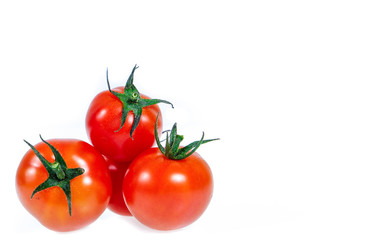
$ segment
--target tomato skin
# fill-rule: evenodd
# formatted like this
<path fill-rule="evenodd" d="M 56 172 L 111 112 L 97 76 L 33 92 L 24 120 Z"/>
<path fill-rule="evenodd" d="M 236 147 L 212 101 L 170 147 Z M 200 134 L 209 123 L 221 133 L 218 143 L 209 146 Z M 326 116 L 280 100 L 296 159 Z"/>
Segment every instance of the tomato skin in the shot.
<path fill-rule="evenodd" d="M 129 163 L 111 161 L 110 159 L 106 159 L 109 167 L 110 175 L 111 173 L 112 185 L 113 185 L 111 198 L 108 205 L 108 209 L 120 215 L 127 216 L 132 216 L 132 215 L 127 207 L 123 198 L 122 189 L 123 180 L 126 172 L 129 165 Z"/>
<path fill-rule="evenodd" d="M 47 141 L 51 144 L 59 151 L 69 168 L 75 168 L 82 167 L 85 171 L 83 174 L 71 180 L 70 184 L 71 190 L 72 214 L 70 217 L 68 210 L 68 203 L 65 195 L 62 189 L 58 187 L 51 187 L 36 193 L 31 199 L 32 191 L 49 177 L 48 173 L 41 162 L 31 149 L 23 157 L 17 170 L 16 177 L 16 188 L 19 199 L 25 208 L 46 227 L 52 230 L 61 232 L 77 230 L 88 225 L 97 219 L 105 210 L 110 199 L 112 188 L 111 180 L 107 165 L 102 155 L 89 144 L 80 140 L 72 139 L 55 139 Z M 55 159 L 52 152 L 45 143 L 40 143 L 34 146 L 45 158 L 48 161 L 53 163 Z"/>
<path fill-rule="evenodd" d="M 192 223 L 200 217 L 207 207 L 211 199 L 213 190 L 213 179 L 211 171 L 207 163 L 196 153 L 182 160 L 172 160 L 168 159 L 162 154 L 158 148 L 151 148 L 138 156 L 130 165 L 125 176 L 123 186 L 123 193 L 125 201 L 131 213 L 138 221 L 151 228 L 161 230 L 170 230 L 184 227 Z"/>
<path fill-rule="evenodd" d="M 86 117 L 86 128 L 88 136 L 94 147 L 98 150 L 105 156 L 118 162 L 130 162 L 139 154 L 143 151 L 152 147 L 155 141 L 154 132 L 154 128 L 157 115 L 159 114 L 158 121 L 158 134 L 160 135 L 162 131 L 162 118 L 160 110 L 157 104 L 149 106 L 143 108 L 141 118 L 139 123 L 133 134 L 133 139 L 131 139 L 130 134 L 131 127 L 134 119 L 134 115 L 131 111 L 129 112 L 124 126 L 117 132 L 121 124 L 122 106 L 122 102 L 114 95 L 108 91 L 103 91 L 94 98 L 89 107 Z M 125 88 L 121 87 L 117 87 L 112 90 L 123 94 Z M 141 98 L 148 99 L 150 98 L 142 94 L 141 93 Z"/>

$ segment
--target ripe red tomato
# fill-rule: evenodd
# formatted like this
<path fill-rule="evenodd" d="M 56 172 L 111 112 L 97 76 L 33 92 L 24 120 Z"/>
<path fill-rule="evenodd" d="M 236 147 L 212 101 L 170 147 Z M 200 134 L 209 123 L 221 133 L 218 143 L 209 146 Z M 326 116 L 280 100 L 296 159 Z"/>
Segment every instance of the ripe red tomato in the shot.
<path fill-rule="evenodd" d="M 54 139 L 39 143 L 34 147 L 30 144 L 31 149 L 24 156 L 19 165 L 16 176 L 16 188 L 19 199 L 26 209 L 47 228 L 57 231 L 70 231 L 79 229 L 93 222 L 104 212 L 110 199 L 112 188 L 111 180 L 107 165 L 102 155 L 93 147 L 87 143 L 80 140 L 72 139 Z M 51 143 L 50 147 L 47 143 Z"/>
<path fill-rule="evenodd" d="M 129 209 L 135 218 L 146 226 L 156 229 L 163 230 L 170 230 L 184 227 L 190 224 L 200 217 L 207 207 L 212 196 L 213 188 L 213 180 L 211 170 L 205 161 L 196 152 L 185 159 L 176 161 L 166 158 L 158 148 L 152 148 L 139 155 L 130 165 L 124 179 L 123 188 L 124 197 Z"/>
<path fill-rule="evenodd" d="M 125 201 L 130 211 L 135 218 L 146 226 L 156 229 L 163 230 L 170 230 L 184 227 L 190 224 L 200 217 L 207 207 L 211 199 L 213 190 L 213 180 L 212 173 L 208 165 L 195 150 L 202 144 L 213 140 L 201 140 L 192 143 L 185 147 L 178 148 L 183 137 L 176 134 L 175 124 L 169 139 L 166 140 L 166 148 L 161 147 L 157 134 L 156 138 L 159 148 L 152 148 L 145 151 L 132 161 L 125 175 L 123 185 L 123 193 Z"/>
<path fill-rule="evenodd" d="M 109 169 L 111 176 L 113 188 L 112 191 L 112 195 L 108 205 L 108 208 L 112 211 L 120 215 L 127 216 L 132 216 L 132 215 L 126 205 L 123 198 L 122 189 L 123 180 L 126 172 L 129 165 L 129 163 L 119 162 L 115 162 L 108 159 L 107 160 L 107 164 L 108 162 Z"/>
<path fill-rule="evenodd" d="M 86 116 L 86 130 L 91 142 L 95 148 L 108 158 L 118 162 L 130 162 L 141 152 L 153 146 L 155 141 L 154 128 L 156 118 L 159 114 L 158 131 L 160 135 L 162 128 L 162 119 L 160 110 L 157 104 L 161 102 L 171 104 L 167 101 L 156 99 L 152 99 L 142 94 L 140 94 L 133 84 L 133 76 L 134 72 L 137 67 L 135 65 L 125 87 L 118 87 L 111 90 L 108 82 L 109 91 L 103 91 L 96 96 L 91 103 Z"/>

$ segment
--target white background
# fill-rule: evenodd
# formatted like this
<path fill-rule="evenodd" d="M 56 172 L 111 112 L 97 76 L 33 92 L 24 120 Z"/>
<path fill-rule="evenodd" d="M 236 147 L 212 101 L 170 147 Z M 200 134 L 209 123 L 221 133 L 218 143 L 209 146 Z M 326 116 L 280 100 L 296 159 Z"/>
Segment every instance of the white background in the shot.
<path fill-rule="evenodd" d="M 383 35 L 383 6 L 381 1 L 324 0 L 320 1 L 205 1 L 0 1 L 0 104 L 1 202 L 0 227 L 3 236 L 27 237 L 31 239 L 73 239 L 97 237 L 128 239 L 221 239 L 225 237 L 250 239 L 383 239 L 383 233 Z M 111 86 L 116 87 L 124 84 L 135 63 L 140 66 L 135 75 L 135 84 L 140 91 L 154 98 L 161 98 L 174 102 L 175 109 L 161 104 L 166 129 L 177 121 L 180 133 L 185 135 L 185 143 L 198 139 L 204 130 L 207 138 L 220 137 L 220 141 L 203 145 L 198 151 L 212 167 L 215 183 L 214 195 L 208 209 L 197 222 L 181 230 L 161 232 L 146 228 L 133 219 L 118 216 L 107 210 L 96 222 L 79 231 L 63 234 L 47 230 L 25 210 L 17 199 L 14 186 L 15 174 L 19 162 L 28 148 L 23 139 L 37 144 L 39 133 L 45 138 L 77 138 L 88 141 L 84 125 L 85 114 L 92 99 L 98 92 L 106 89 L 105 70 L 109 68 Z"/>

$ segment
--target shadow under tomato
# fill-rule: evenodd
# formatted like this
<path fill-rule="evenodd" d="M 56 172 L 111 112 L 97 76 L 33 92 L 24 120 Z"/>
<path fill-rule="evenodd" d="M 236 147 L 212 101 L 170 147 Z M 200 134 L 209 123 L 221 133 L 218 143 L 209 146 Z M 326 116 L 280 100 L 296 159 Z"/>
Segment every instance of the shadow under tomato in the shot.
<path fill-rule="evenodd" d="M 133 226 L 140 231 L 147 233 L 156 233 L 154 234 L 162 233 L 179 232 L 183 231 L 185 229 L 183 228 L 172 230 L 159 230 L 148 227 L 141 223 L 136 219 L 132 216 L 126 216 L 128 217 L 121 216 L 124 220 L 125 221 L 129 224 Z"/>

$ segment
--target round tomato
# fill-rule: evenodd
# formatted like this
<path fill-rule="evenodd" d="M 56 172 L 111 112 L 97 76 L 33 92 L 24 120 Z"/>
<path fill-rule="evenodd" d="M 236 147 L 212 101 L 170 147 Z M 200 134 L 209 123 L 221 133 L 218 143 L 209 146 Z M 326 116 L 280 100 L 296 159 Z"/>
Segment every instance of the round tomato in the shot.
<path fill-rule="evenodd" d="M 16 179 L 16 188 L 19 199 L 26 209 L 47 228 L 57 231 L 70 231 L 79 229 L 93 222 L 103 213 L 107 206 L 111 195 L 112 189 L 111 179 L 106 162 L 103 157 L 97 150 L 87 143 L 83 141 L 74 139 L 54 139 L 46 141 L 44 141 L 33 146 L 27 142 L 31 149 L 23 157 L 17 170 Z"/>
<path fill-rule="evenodd" d="M 152 228 L 162 230 L 168 230 L 180 228 L 190 224 L 200 217 L 208 205 L 212 196 L 213 188 L 213 180 L 211 170 L 205 161 L 196 153 L 183 160 L 172 160 L 165 157 L 158 148 L 152 148 L 139 155 L 131 164 L 124 179 L 123 190 L 124 197 L 130 211 L 136 219 L 145 225 Z"/>
<path fill-rule="evenodd" d="M 208 142 L 213 140 L 201 140 L 192 143 L 185 147 L 178 149 L 182 136 L 176 134 L 176 129 L 174 125 L 170 138 L 167 139 L 165 149 L 161 146 L 157 136 L 156 138 L 159 148 L 152 148 L 145 151 L 132 161 L 125 175 L 123 185 L 123 193 L 125 201 L 130 211 L 135 218 L 146 226 L 156 229 L 163 230 L 170 230 L 184 227 L 190 224 L 200 217 L 207 207 L 211 199 L 213 190 L 213 180 L 212 173 L 208 165 L 195 150 L 203 143 Z"/>
<path fill-rule="evenodd" d="M 107 159 L 108 164 L 113 186 L 111 198 L 108 205 L 108 208 L 112 211 L 120 215 L 127 216 L 132 216 L 132 215 L 126 205 L 123 198 L 122 189 L 123 180 L 126 172 L 129 165 L 128 163 L 111 161 L 112 160 Z"/>
<path fill-rule="evenodd" d="M 108 82 L 109 90 L 101 92 L 94 98 L 89 107 L 86 117 L 86 130 L 91 142 L 95 148 L 108 158 L 118 162 L 129 162 L 140 153 L 146 149 L 152 147 L 155 141 L 154 132 L 154 126 L 157 115 L 159 115 L 158 134 L 160 134 L 162 129 L 162 120 L 160 110 L 157 104 L 161 102 L 171 104 L 165 100 L 153 99 L 139 93 L 133 84 L 133 76 L 134 72 L 137 67 L 135 65 L 125 87 L 118 87 L 111 90 Z"/>

